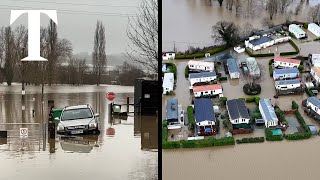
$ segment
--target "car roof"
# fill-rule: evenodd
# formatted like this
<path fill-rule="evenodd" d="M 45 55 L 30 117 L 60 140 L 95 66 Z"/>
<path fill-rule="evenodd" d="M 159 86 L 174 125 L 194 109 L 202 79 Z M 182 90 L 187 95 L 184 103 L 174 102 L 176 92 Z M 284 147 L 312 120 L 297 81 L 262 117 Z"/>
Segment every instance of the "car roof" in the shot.
<path fill-rule="evenodd" d="M 67 106 L 63 109 L 65 110 L 78 109 L 86 108 L 90 108 L 90 105 L 86 104 L 88 105 L 81 105 L 71 106 Z"/>

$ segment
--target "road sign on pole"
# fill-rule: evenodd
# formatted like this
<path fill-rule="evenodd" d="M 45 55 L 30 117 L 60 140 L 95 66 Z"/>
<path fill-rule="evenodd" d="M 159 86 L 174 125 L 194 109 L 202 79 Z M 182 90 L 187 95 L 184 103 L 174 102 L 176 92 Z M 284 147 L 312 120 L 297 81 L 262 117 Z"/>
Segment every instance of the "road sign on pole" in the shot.
<path fill-rule="evenodd" d="M 27 138 L 28 136 L 28 128 L 20 128 L 20 138 Z"/>

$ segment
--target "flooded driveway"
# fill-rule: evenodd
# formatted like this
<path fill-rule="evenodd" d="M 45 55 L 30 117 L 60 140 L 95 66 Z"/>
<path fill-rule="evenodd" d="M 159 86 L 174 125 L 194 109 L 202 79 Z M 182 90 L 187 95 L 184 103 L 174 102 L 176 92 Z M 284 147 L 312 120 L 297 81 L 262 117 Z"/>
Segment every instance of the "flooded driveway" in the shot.
<path fill-rule="evenodd" d="M 133 87 L 111 86 L 61 86 L 45 87 L 44 104 L 44 117 L 48 115 L 47 106 L 47 100 L 54 100 L 55 107 L 63 107 L 69 105 L 86 104 L 90 104 L 93 108 L 95 112 L 100 114 L 99 119 L 101 133 L 98 135 L 58 136 L 54 139 L 43 138 L 42 123 L 47 122 L 47 118 L 42 118 L 41 113 L 41 87 L 26 86 L 25 108 L 22 112 L 21 89 L 21 85 L 14 85 L 11 87 L 0 85 L 0 123 L 30 123 L 27 125 L 4 125 L 0 124 L 0 130 L 8 130 L 8 138 L 4 141 L 0 141 L 0 157 L 2 160 L 0 167 L 2 171 L 0 179 L 35 179 L 44 178 L 49 180 L 64 179 L 120 179 L 134 179 L 138 180 L 143 179 L 157 179 L 158 175 L 158 152 L 152 149 L 157 148 L 158 139 L 157 132 L 157 117 L 141 117 L 141 118 L 130 116 L 126 119 L 117 119 L 109 120 L 107 106 L 109 100 L 106 100 L 105 93 L 111 91 L 116 93 L 115 103 L 125 103 L 128 96 L 133 103 Z M 24 139 L 20 139 L 19 134 L 20 127 L 26 127 L 29 131 L 28 138 Z M 133 111 L 132 107 L 129 111 Z"/>

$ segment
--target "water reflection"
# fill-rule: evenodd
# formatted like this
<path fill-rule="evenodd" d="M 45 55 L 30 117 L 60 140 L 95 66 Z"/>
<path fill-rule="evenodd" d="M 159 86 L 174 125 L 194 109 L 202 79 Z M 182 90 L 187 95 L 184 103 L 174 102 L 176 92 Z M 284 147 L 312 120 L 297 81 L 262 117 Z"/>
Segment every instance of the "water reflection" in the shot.
<path fill-rule="evenodd" d="M 114 86 L 87 86 L 75 88 L 71 86 L 61 86 L 45 87 L 44 102 L 44 112 L 41 116 L 41 95 L 38 87 L 27 86 L 26 90 L 25 101 L 20 97 L 21 86 L 15 85 L 9 88 L 0 85 L 0 123 L 40 123 L 40 127 L 36 125 L 0 125 L 0 130 L 8 130 L 8 137 L 7 142 L 0 139 L 0 157 L 3 163 L 0 163 L 0 167 L 3 171 L 2 176 L 11 179 L 23 178 L 32 179 L 42 176 L 49 180 L 63 179 L 65 178 L 90 179 L 94 173 L 96 179 L 141 179 L 143 176 L 145 180 L 157 176 L 157 153 L 141 150 L 142 142 L 142 136 L 135 136 L 136 124 L 142 124 L 143 118 L 137 120 L 133 117 L 123 119 L 116 119 L 110 123 L 107 106 L 110 102 L 106 100 L 105 93 L 111 91 L 116 93 L 115 103 L 126 103 L 127 96 L 133 103 L 133 88 Z M 69 105 L 87 104 L 91 105 L 95 113 L 99 113 L 100 134 L 95 136 L 87 135 L 66 138 L 57 135 L 55 139 L 43 139 L 42 126 L 44 122 L 48 123 L 48 108 L 47 104 L 48 100 L 54 100 L 54 106 L 57 108 Z M 19 129 L 26 126 L 29 130 L 29 136 L 26 140 L 19 139 Z M 156 121 L 152 119 L 153 124 L 148 124 L 144 131 L 156 131 Z M 19 173 L 11 173 L 11 166 L 4 165 L 14 161 L 14 166 L 20 169 Z M 150 133 L 149 139 L 157 140 L 157 136 Z M 40 168 L 45 170 L 41 173 L 36 173 Z M 114 132 L 109 133 L 108 128 L 112 128 Z M 153 143 L 147 143 L 147 146 L 153 147 Z M 123 106 L 123 111 L 126 112 L 126 106 Z M 129 107 L 129 111 L 133 111 L 133 107 Z M 37 159 L 37 161 L 29 161 L 29 159 Z M 24 103 L 25 111 L 21 110 Z M 58 171 L 61 173 L 55 174 L 52 173 Z M 36 116 L 32 116 L 34 110 Z M 68 168 L 60 169 L 62 166 Z M 22 167 L 32 167 L 32 169 Z"/>

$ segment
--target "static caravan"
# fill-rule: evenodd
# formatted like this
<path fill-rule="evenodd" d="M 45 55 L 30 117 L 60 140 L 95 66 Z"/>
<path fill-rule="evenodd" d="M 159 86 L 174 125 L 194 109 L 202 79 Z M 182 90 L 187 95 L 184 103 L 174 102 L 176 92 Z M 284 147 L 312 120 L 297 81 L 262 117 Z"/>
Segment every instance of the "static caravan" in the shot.
<path fill-rule="evenodd" d="M 246 47 L 247 47 L 255 51 L 258 50 L 263 49 L 261 48 L 266 48 L 275 44 L 274 38 L 273 40 L 271 37 L 263 36 L 261 37 L 248 38 L 250 39 L 246 41 L 245 42 Z"/>
<path fill-rule="evenodd" d="M 172 73 L 166 73 L 164 74 L 163 83 L 163 94 L 166 94 L 171 92 L 172 90 L 173 92 L 174 84 L 174 74 Z"/>
<path fill-rule="evenodd" d="M 260 71 L 260 69 L 257 62 L 255 58 L 251 57 L 248 57 L 246 60 L 247 68 L 248 66 L 249 75 L 255 78 L 259 78 L 261 74 Z"/>
<path fill-rule="evenodd" d="M 300 60 L 294 59 L 285 58 L 281 57 L 275 57 L 274 60 L 274 67 L 290 68 L 298 68 L 298 67 L 300 64 Z"/>
<path fill-rule="evenodd" d="M 165 60 L 174 60 L 175 58 L 175 52 L 164 52 L 162 55 L 162 59 Z"/>
<path fill-rule="evenodd" d="M 296 68 L 287 68 L 283 69 L 274 69 L 273 72 L 273 76 L 274 80 L 291 79 L 295 79 L 299 77 L 299 70 Z"/>
<path fill-rule="evenodd" d="M 240 73 L 236 60 L 232 58 L 228 58 L 230 59 L 227 59 L 227 65 L 229 73 L 230 78 L 232 79 L 236 79 L 240 78 Z"/>
<path fill-rule="evenodd" d="M 315 36 L 320 37 L 320 28 L 317 24 L 313 23 L 310 23 L 308 26 L 308 30 L 315 35 Z"/>
<path fill-rule="evenodd" d="M 190 85 L 192 86 L 196 83 L 206 82 L 210 82 L 216 80 L 217 76 L 215 72 L 216 71 L 211 71 L 213 72 L 206 72 L 194 73 L 190 73 L 189 76 Z"/>
<path fill-rule="evenodd" d="M 275 81 L 275 88 L 278 90 L 287 90 L 299 88 L 302 86 L 301 81 L 298 79 L 293 79 L 289 80 L 281 80 Z"/>
<path fill-rule="evenodd" d="M 306 33 L 297 25 L 296 24 L 293 24 L 289 25 L 289 32 L 293 33 L 296 38 L 300 39 L 306 37 Z"/>
<path fill-rule="evenodd" d="M 310 73 L 316 82 L 316 84 L 318 84 L 319 86 L 320 82 L 320 67 L 312 67 Z"/>
<path fill-rule="evenodd" d="M 212 62 L 208 62 L 198 61 L 190 60 L 188 63 L 189 70 L 192 71 L 207 71 L 211 72 L 214 71 L 214 63 Z"/>
<path fill-rule="evenodd" d="M 313 111 L 319 115 L 320 115 L 320 100 L 314 96 L 307 98 L 307 102 L 306 103 L 307 107 L 311 108 Z"/>
<path fill-rule="evenodd" d="M 197 86 L 193 87 L 193 91 L 194 95 L 196 98 L 199 97 L 208 96 L 212 96 L 217 95 L 222 96 L 222 88 L 221 84 L 215 84 L 211 85 Z"/>
<path fill-rule="evenodd" d="M 178 105 L 178 99 L 176 98 L 171 98 L 167 100 L 166 111 L 166 117 L 168 128 L 169 129 L 180 129 L 184 122 L 184 117 L 182 107 L 181 105 Z"/>
<path fill-rule="evenodd" d="M 215 132 L 215 126 L 216 120 L 213 109 L 213 103 L 211 99 L 205 98 L 198 98 L 200 99 L 195 99 L 194 103 L 195 117 L 195 123 L 197 130 L 198 135 L 200 135 L 204 133 L 210 133 L 210 134 Z"/>
<path fill-rule="evenodd" d="M 311 57 L 311 62 L 312 66 L 316 67 L 320 67 L 320 54 L 312 54 Z"/>
<path fill-rule="evenodd" d="M 226 102 L 227 111 L 228 111 L 229 118 L 232 124 L 248 124 L 250 120 L 250 116 L 247 108 L 244 101 L 239 99 L 233 99 Z"/>
<path fill-rule="evenodd" d="M 265 125 L 268 129 L 268 127 L 277 126 L 278 124 L 278 119 L 275 113 L 275 111 L 269 99 L 260 99 L 259 104 L 259 109 L 263 119 L 264 119 Z"/>

